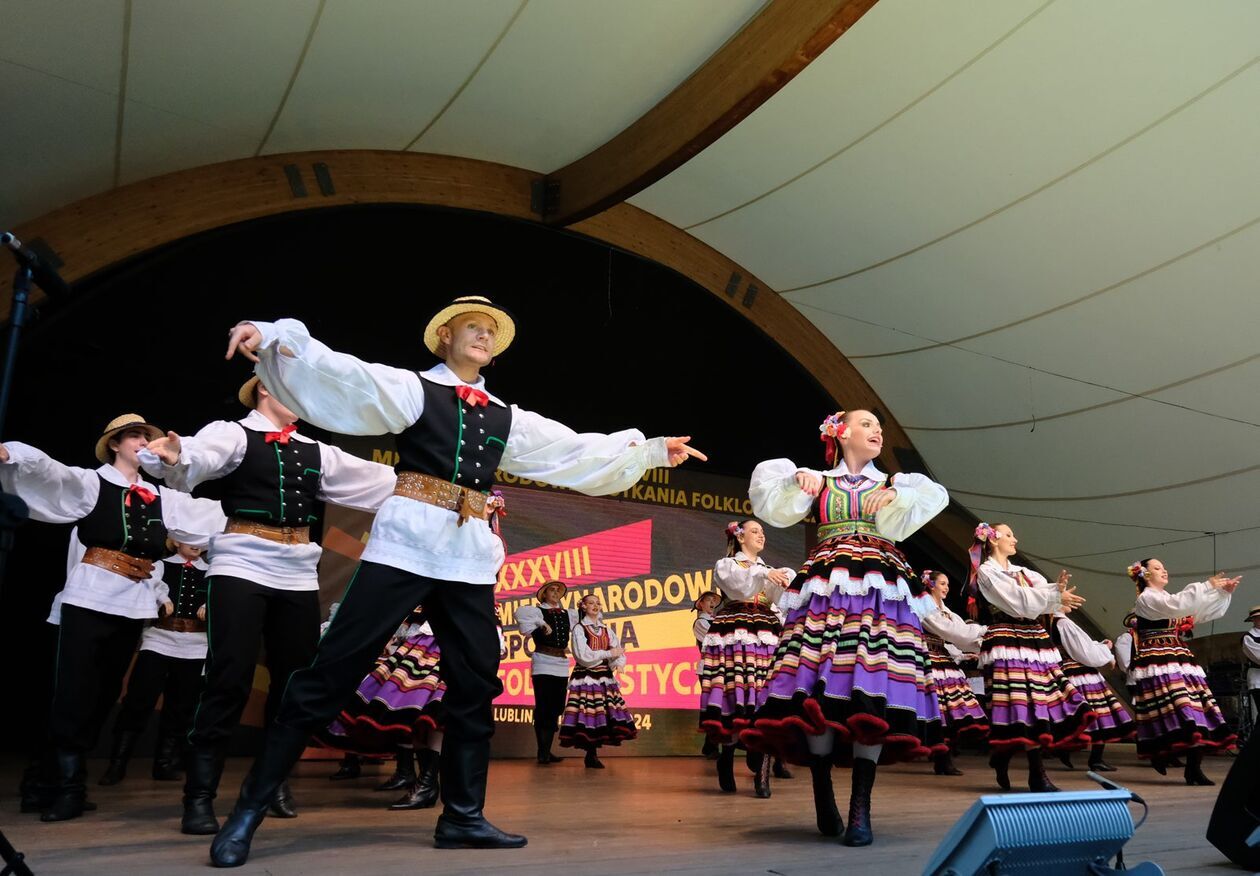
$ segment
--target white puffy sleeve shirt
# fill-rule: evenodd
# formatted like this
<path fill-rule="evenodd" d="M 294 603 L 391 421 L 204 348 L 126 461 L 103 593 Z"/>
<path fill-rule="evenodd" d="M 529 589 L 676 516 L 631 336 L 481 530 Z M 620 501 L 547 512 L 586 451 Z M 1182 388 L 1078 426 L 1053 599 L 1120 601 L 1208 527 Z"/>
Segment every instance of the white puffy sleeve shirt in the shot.
<path fill-rule="evenodd" d="M 611 650 L 596 650 L 589 647 L 582 627 L 586 626 L 597 632 L 605 628 L 606 624 L 590 622 L 584 618 L 581 623 L 574 626 L 571 636 L 571 643 L 575 661 L 581 667 L 592 668 L 606 661 L 614 672 L 622 671 L 626 663 L 624 655 L 613 660 Z M 611 627 L 607 627 L 610 648 L 619 647 L 619 640 L 615 632 Z"/>
<path fill-rule="evenodd" d="M 732 556 L 719 559 L 715 565 L 713 579 L 715 585 L 727 599 L 743 602 L 750 602 L 755 600 L 763 593 L 771 603 L 776 603 L 785 589 L 769 580 L 768 575 L 774 569 L 759 558 L 751 560 L 741 551 Z"/>
<path fill-rule="evenodd" d="M 1242 644 L 1244 655 L 1249 664 L 1247 675 L 1248 689 L 1255 689 L 1260 688 L 1260 630 L 1254 628 L 1245 633 L 1242 639 Z"/>
<path fill-rule="evenodd" d="M 978 582 L 981 595 L 994 607 L 1010 616 L 1027 619 L 1033 619 L 1046 614 L 1053 614 L 1061 611 L 1061 592 L 1057 583 L 1049 582 L 1039 573 L 1034 570 L 1012 564 L 1005 570 L 992 558 L 988 558 L 978 568 Z M 1017 576 L 1021 571 L 1029 586 L 1022 585 Z"/>
<path fill-rule="evenodd" d="M 284 544 L 243 533 L 224 533 L 221 527 L 210 543 L 210 576 L 231 576 L 276 589 L 300 591 L 318 590 L 317 566 L 323 550 L 317 543 Z M 181 456 L 174 466 L 166 466 L 156 454 L 146 449 L 138 454 L 145 471 L 181 490 L 191 490 L 202 483 L 224 477 L 235 471 L 243 461 L 247 446 L 246 430 L 278 433 L 282 428 L 255 410 L 239 422 L 218 421 L 208 424 L 192 436 L 181 438 Z M 396 478 L 392 468 L 353 456 L 336 447 L 320 443 L 321 471 L 317 497 L 323 501 L 365 511 L 376 511 L 393 493 Z M 308 437 L 293 431 L 290 440 L 316 444 Z"/>
<path fill-rule="evenodd" d="M 418 373 L 368 362 L 334 351 L 312 337 L 298 320 L 283 319 L 273 323 L 253 322 L 262 335 L 257 372 L 268 389 L 303 420 L 330 431 L 355 435 L 400 434 L 423 416 L 424 394 Z M 499 469 L 512 474 L 593 495 L 606 495 L 630 489 L 648 469 L 669 466 L 664 438 L 647 439 L 636 429 L 609 434 L 577 433 L 562 424 L 513 406 L 511 426 Z M 470 520 L 457 528 L 455 512 L 403 497 L 390 497 L 379 510 L 362 558 L 436 579 L 488 585 L 494 583 L 504 558 L 502 543 L 483 520 Z M 425 372 L 426 378 L 445 386 L 469 385 L 485 393 L 483 377 L 468 385 L 443 364 Z M 505 404 L 488 393 L 491 404 Z"/>
<path fill-rule="evenodd" d="M 183 632 L 161 629 L 150 624 L 145 627 L 140 640 L 139 650 L 148 650 L 162 655 L 180 659 L 204 660 L 208 651 L 207 632 Z M 159 605 L 169 599 L 169 586 L 160 578 L 156 589 Z M 176 556 L 157 564 L 160 570 L 166 563 L 182 566 L 184 561 L 180 557 Z M 202 559 L 198 558 L 192 562 L 196 568 L 205 571 L 209 568 Z"/>
<path fill-rule="evenodd" d="M 534 650 L 531 657 L 531 674 L 557 677 L 567 677 L 569 673 L 569 659 L 539 652 Z M 515 615 L 520 633 L 526 638 L 532 637 L 533 633 L 544 625 L 545 621 L 541 606 L 537 605 L 529 605 L 518 608 Z M 569 619 L 570 631 L 575 630 L 579 622 L 578 612 L 571 608 L 566 610 Z"/>
<path fill-rule="evenodd" d="M 1135 612 L 1138 617 L 1148 620 L 1174 620 L 1192 615 L 1197 623 L 1206 623 L 1220 618 L 1227 612 L 1232 596 L 1229 592 L 1213 587 L 1209 582 L 1196 582 L 1188 585 L 1178 593 L 1171 593 L 1166 590 L 1156 590 L 1148 586 L 1137 597 Z"/>
<path fill-rule="evenodd" d="M 27 503 L 32 519 L 50 523 L 74 523 L 84 518 L 94 509 L 99 498 L 101 479 L 125 488 L 131 484 L 113 464 L 90 469 L 63 465 L 35 448 L 20 442 L 5 442 L 10 456 L 9 463 L 0 464 L 0 487 L 19 496 Z M 99 567 L 82 563 L 83 549 L 76 536 L 69 549 L 68 571 L 64 589 L 54 601 L 48 622 L 59 624 L 61 605 L 72 605 L 117 616 L 139 619 L 157 618 L 156 584 L 161 580 L 161 563 L 155 564 L 153 575 L 145 581 L 138 582 Z M 218 503 L 205 499 L 194 499 L 185 493 L 158 487 L 141 479 L 134 483 L 160 495 L 164 525 L 169 529 L 205 533 L 207 526 L 222 525 L 223 516 Z"/>
<path fill-rule="evenodd" d="M 796 473 L 804 472 L 821 477 L 834 477 L 850 473 L 843 463 L 837 468 L 823 472 L 797 466 L 789 460 L 781 458 L 762 462 L 754 470 L 750 483 L 749 493 L 755 516 L 777 527 L 787 527 L 799 522 L 807 515 L 818 499 L 803 492 L 796 482 Z M 899 473 L 892 476 L 891 487 L 896 493 L 895 499 L 876 513 L 875 522 L 876 528 L 882 536 L 894 542 L 903 541 L 942 511 L 948 504 L 948 494 L 945 488 L 919 473 Z M 869 463 L 861 473 L 875 482 L 885 481 L 888 477 Z"/>
<path fill-rule="evenodd" d="M 1126 674 L 1126 683 L 1132 685 L 1134 681 L 1130 667 L 1132 659 L 1133 643 L 1133 635 L 1131 631 L 1127 630 L 1113 642 L 1113 652 L 1117 667 Z"/>
<path fill-rule="evenodd" d="M 1093 640 L 1083 629 L 1068 617 L 1060 615 L 1056 618 L 1055 626 L 1062 648 L 1068 657 L 1084 666 L 1092 668 L 1102 668 L 1111 663 L 1114 657 L 1112 650 L 1104 643 Z"/>
<path fill-rule="evenodd" d="M 987 630 L 986 626 L 969 622 L 946 607 L 942 607 L 937 611 L 920 619 L 925 632 L 932 634 L 943 640 L 949 646 L 953 646 L 962 653 L 978 653 L 980 649 L 980 641 Z"/>

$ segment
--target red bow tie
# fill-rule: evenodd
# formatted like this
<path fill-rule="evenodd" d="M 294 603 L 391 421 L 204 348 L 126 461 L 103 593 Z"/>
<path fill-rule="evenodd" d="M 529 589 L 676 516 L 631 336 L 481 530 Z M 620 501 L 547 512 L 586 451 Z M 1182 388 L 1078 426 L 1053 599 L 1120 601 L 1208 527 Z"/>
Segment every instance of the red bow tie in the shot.
<path fill-rule="evenodd" d="M 156 498 L 156 493 L 136 484 L 131 484 L 123 501 L 126 507 L 131 507 L 133 495 L 138 496 L 146 505 L 152 503 Z"/>
<path fill-rule="evenodd" d="M 474 407 L 488 405 L 489 398 L 487 394 L 470 386 L 464 385 L 458 385 L 456 388 L 456 393 L 458 397 Z"/>
<path fill-rule="evenodd" d="M 270 443 L 277 442 L 284 446 L 289 443 L 291 434 L 297 429 L 296 424 L 290 424 L 278 432 L 265 432 L 265 443 Z"/>
<path fill-rule="evenodd" d="M 185 561 L 184 568 L 191 568 L 195 567 L 194 561 Z"/>

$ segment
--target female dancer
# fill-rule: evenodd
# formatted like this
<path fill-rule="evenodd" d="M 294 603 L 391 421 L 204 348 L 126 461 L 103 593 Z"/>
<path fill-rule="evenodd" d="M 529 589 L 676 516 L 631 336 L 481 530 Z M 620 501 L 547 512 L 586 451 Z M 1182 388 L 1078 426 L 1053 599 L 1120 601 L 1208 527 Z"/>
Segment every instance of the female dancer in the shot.
<path fill-rule="evenodd" d="M 1041 615 L 1074 610 L 1086 601 L 1067 585 L 1071 576 L 1064 570 L 1055 583 L 1049 582 L 1039 573 L 1011 562 L 1019 543 L 1009 525 L 981 523 L 975 530 L 975 540 L 970 551 L 971 565 L 969 592 L 981 594 L 989 613 L 988 629 L 982 641 L 980 663 L 986 674 L 990 692 L 990 761 L 1000 787 L 1010 790 L 1008 767 L 1015 750 L 1027 752 L 1029 789 L 1035 792 L 1059 791 L 1046 775 L 1042 758 L 1043 749 L 1056 750 L 1079 748 L 1090 741 L 1085 732 L 1095 717 L 1085 699 L 1061 671 L 1061 654 L 1038 619 Z"/>
<path fill-rule="evenodd" d="M 987 717 L 958 662 L 965 654 L 978 655 L 986 627 L 968 622 L 948 608 L 945 602 L 949 592 L 949 579 L 945 573 L 925 569 L 921 579 L 937 605 L 938 611 L 923 618 L 922 622 L 931 659 L 932 675 L 948 747 L 934 754 L 934 770 L 937 775 L 957 776 L 964 774 L 954 764 L 952 755 L 959 738 L 969 734 L 981 737 L 988 732 L 989 726 Z"/>
<path fill-rule="evenodd" d="M 1103 757 L 1106 741 L 1129 741 L 1135 734 L 1134 718 L 1109 686 L 1099 670 L 1113 663 L 1113 643 L 1109 641 L 1098 642 L 1092 639 L 1073 621 L 1062 615 L 1054 615 L 1049 622 L 1052 640 L 1061 651 L 1063 658 L 1061 667 L 1065 675 L 1079 691 L 1095 714 L 1095 721 L 1089 731 L 1092 741 L 1088 763 L 1089 769 L 1099 772 L 1116 771 L 1114 767 L 1104 761 Z M 1062 750 L 1057 757 L 1070 769 L 1074 768 L 1069 750 Z"/>
<path fill-rule="evenodd" d="M 784 458 L 761 463 L 754 471 L 749 491 L 755 514 L 769 524 L 785 528 L 798 522 L 816 507 L 820 539 L 779 601 L 787 616 L 767 682 L 765 703 L 741 738 L 750 748 L 783 755 L 788 761 L 811 765 L 818 828 L 823 835 L 837 836 L 843 828 L 831 784 L 831 765 L 853 763 L 848 827 L 842 842 L 853 847 L 871 844 L 870 800 L 877 764 L 924 756 L 942 743 L 941 719 L 930 677 L 930 661 L 919 618 L 937 610 L 895 542 L 909 536 L 948 505 L 946 489 L 919 474 L 897 474 L 891 479 L 872 464 L 882 449 L 882 431 L 877 417 L 866 410 L 829 415 L 819 427 L 829 470 L 821 472 L 799 467 Z"/>
<path fill-rule="evenodd" d="M 1224 751 L 1232 747 L 1237 736 L 1228 727 L 1207 684 L 1204 672 L 1178 633 L 1177 620 L 1191 615 L 1199 622 L 1207 622 L 1224 616 L 1240 578 L 1218 573 L 1205 582 L 1192 583 L 1176 594 L 1167 591 L 1169 575 L 1162 561 L 1152 558 L 1130 564 L 1127 571 L 1138 590 L 1135 612 L 1137 619 L 1135 636 L 1136 652 L 1131 666 L 1138 691 L 1133 705 L 1137 718 L 1137 750 L 1140 758 L 1149 759 L 1156 770 L 1165 775 L 1170 756 L 1186 753 L 1184 776 L 1187 785 L 1214 785 L 1201 771 L 1204 750 Z"/>
<path fill-rule="evenodd" d="M 355 694 L 330 724 L 314 735 L 323 743 L 342 750 L 369 756 L 398 752 L 400 772 L 410 774 L 405 795 L 389 806 L 390 810 L 408 810 L 434 807 L 440 794 L 438 770 L 444 724 L 442 699 L 446 689 L 440 673 L 441 650 L 420 607 L 409 618 L 408 634 L 398 646 L 382 654 L 373 670 L 360 684 Z M 410 769 L 413 753 L 420 766 L 418 774 Z"/>
<path fill-rule="evenodd" d="M 576 747 L 586 751 L 585 767 L 602 770 L 604 766 L 597 756 L 598 749 L 603 745 L 615 746 L 637 737 L 637 729 L 622 697 L 615 673 L 625 668 L 625 656 L 616 634 L 603 620 L 601 598 L 596 594 L 589 594 L 579 604 L 583 617 L 572 633 L 572 650 L 576 664 L 569 681 L 568 695 L 559 735 L 561 747 Z"/>
<path fill-rule="evenodd" d="M 757 520 L 747 519 L 726 525 L 727 554 L 716 563 L 713 579 L 725 599 L 715 615 L 701 645 L 701 711 L 699 728 L 711 741 L 722 746 L 717 762 L 718 785 L 724 793 L 736 791 L 733 769 L 734 754 L 740 731 L 748 726 L 765 697 L 765 683 L 783 627 L 771 608 L 793 576 L 790 569 L 773 569 L 759 557 L 766 541 L 763 527 Z M 770 758 L 757 754 L 749 759 L 755 775 L 755 795 L 760 798 L 770 798 Z"/>

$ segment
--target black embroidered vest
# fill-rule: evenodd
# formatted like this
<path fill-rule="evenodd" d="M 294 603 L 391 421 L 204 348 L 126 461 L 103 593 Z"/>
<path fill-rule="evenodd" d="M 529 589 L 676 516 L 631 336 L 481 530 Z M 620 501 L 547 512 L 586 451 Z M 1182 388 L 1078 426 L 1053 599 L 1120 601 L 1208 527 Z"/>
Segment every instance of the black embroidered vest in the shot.
<path fill-rule="evenodd" d="M 246 452 L 238 468 L 220 480 L 223 487 L 222 508 L 228 516 L 275 526 L 302 527 L 319 521 L 317 499 L 320 474 L 321 456 L 318 443 L 291 439 L 286 445 L 277 440 L 267 444 L 264 432 L 245 428 Z"/>
<path fill-rule="evenodd" d="M 179 562 L 164 562 L 163 579 L 169 589 L 169 598 L 175 607 L 173 617 L 195 621 L 198 608 L 206 603 L 206 574 L 205 570 Z"/>
<path fill-rule="evenodd" d="M 571 628 L 568 610 L 563 607 L 558 608 L 541 608 L 544 621 L 553 631 L 546 635 L 541 627 L 537 628 L 532 634 L 532 638 L 535 644 L 555 648 L 564 649 L 568 647 Z"/>
<path fill-rule="evenodd" d="M 148 505 L 137 495 L 132 495 L 130 505 L 126 501 L 129 490 L 114 484 L 101 477 L 100 491 L 97 503 L 89 514 L 77 523 L 78 538 L 85 547 L 98 547 L 122 552 L 132 556 L 157 561 L 169 553 L 166 544 L 167 532 L 163 521 L 160 493 Z"/>
<path fill-rule="evenodd" d="M 399 456 L 396 472 L 412 471 L 435 477 L 478 491 L 487 492 L 494 484 L 494 474 L 504 451 L 512 420 L 511 409 L 490 403 L 484 406 L 474 406 L 458 398 L 455 388 L 430 381 L 421 374 L 421 383 L 425 396 L 422 417 L 396 437 L 396 445 Z"/>

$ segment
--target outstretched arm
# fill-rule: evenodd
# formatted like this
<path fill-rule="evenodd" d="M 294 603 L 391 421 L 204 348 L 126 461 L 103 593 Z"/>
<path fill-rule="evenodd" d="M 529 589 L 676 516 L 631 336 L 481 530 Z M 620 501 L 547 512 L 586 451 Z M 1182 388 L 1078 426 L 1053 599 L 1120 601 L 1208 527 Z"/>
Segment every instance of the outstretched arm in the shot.
<path fill-rule="evenodd" d="M 692 457 L 707 459 L 703 454 L 688 445 L 686 437 L 645 439 L 641 432 L 631 429 L 610 434 L 578 433 L 558 422 L 513 406 L 511 428 L 499 466 L 504 472 L 593 495 L 606 495 L 630 489 L 648 469 L 675 466 Z"/>
<path fill-rule="evenodd" d="M 100 478 L 95 471 L 61 464 L 35 448 L 20 442 L 10 442 L 0 447 L 0 486 L 7 492 L 16 494 L 26 502 L 32 519 L 49 523 L 73 523 L 88 515 L 95 506 L 99 496 Z"/>
<path fill-rule="evenodd" d="M 258 363 L 255 369 L 266 387 L 303 420 L 321 428 L 344 434 L 363 435 L 397 434 L 416 422 L 422 414 L 424 395 L 417 373 L 361 360 L 351 355 L 337 352 L 311 337 L 305 325 L 296 319 L 282 319 L 275 322 L 242 322 L 230 332 L 227 359 L 238 353 Z"/>

